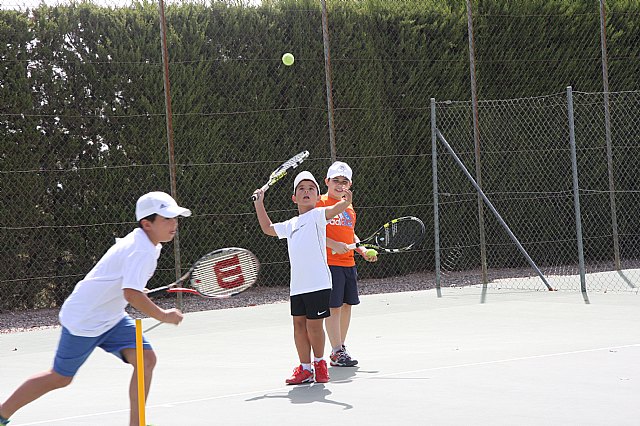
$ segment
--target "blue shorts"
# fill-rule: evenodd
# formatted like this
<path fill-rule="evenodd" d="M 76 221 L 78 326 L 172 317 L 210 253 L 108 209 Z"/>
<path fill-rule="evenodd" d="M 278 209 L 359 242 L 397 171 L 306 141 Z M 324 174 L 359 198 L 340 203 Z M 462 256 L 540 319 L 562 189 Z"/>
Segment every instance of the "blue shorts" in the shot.
<path fill-rule="evenodd" d="M 333 266 L 329 265 L 332 277 L 332 289 L 330 299 L 330 308 L 338 308 L 345 304 L 352 305 L 356 305 L 360 303 L 357 284 L 357 271 L 356 267 Z"/>
<path fill-rule="evenodd" d="M 136 336 L 135 321 L 128 315 L 108 331 L 97 337 L 85 337 L 73 335 L 64 327 L 63 327 L 54 362 L 53 370 L 60 375 L 68 377 L 73 377 L 88 358 L 95 348 L 99 347 L 105 351 L 111 353 L 126 362 L 121 353 L 122 350 L 130 348 L 135 349 L 136 345 Z M 144 349 L 152 350 L 151 345 L 143 335 L 143 345 Z"/>

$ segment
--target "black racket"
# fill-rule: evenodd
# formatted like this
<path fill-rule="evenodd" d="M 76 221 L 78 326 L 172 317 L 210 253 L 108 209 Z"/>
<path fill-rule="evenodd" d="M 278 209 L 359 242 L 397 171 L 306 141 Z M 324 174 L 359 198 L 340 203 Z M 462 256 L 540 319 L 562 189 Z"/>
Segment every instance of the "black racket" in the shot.
<path fill-rule="evenodd" d="M 228 298 L 244 291 L 251 287 L 257 280 L 260 266 L 259 261 L 253 253 L 245 249 L 239 248 L 222 248 L 207 254 L 194 263 L 190 270 L 174 283 L 149 290 L 147 294 L 155 293 L 160 291 L 192 293 L 208 298 Z"/>
<path fill-rule="evenodd" d="M 408 216 L 394 219 L 386 223 L 377 230 L 374 234 L 359 242 L 348 245 L 351 250 L 357 247 L 364 247 L 368 249 L 374 249 L 379 252 L 394 253 L 408 251 L 421 242 L 425 235 L 425 227 L 423 223 L 418 217 Z"/>
<path fill-rule="evenodd" d="M 271 173 L 269 179 L 265 185 L 261 189 L 265 191 L 285 176 L 286 176 L 288 172 L 298 167 L 309 155 L 309 151 L 303 151 L 288 160 L 281 165 Z M 252 201 L 256 201 L 257 198 L 255 194 L 251 196 Z"/>

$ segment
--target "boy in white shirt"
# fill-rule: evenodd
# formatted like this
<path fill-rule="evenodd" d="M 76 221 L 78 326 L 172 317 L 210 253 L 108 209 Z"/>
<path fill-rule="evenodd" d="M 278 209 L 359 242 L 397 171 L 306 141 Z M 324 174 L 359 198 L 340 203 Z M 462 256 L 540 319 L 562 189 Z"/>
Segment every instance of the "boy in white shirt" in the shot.
<path fill-rule="evenodd" d="M 326 225 L 328 220 L 341 213 L 352 203 L 352 193 L 347 189 L 343 200 L 330 207 L 315 207 L 320 195 L 319 186 L 312 174 L 306 170 L 297 175 L 294 181 L 294 192 L 292 199 L 298 208 L 299 215 L 284 222 L 272 224 L 264 205 L 264 191 L 258 189 L 254 193 L 257 197 L 254 203 L 261 228 L 265 234 L 287 239 L 291 270 L 290 293 L 291 314 L 293 318 L 294 339 L 300 363 L 294 370 L 292 376 L 286 380 L 286 384 L 298 384 L 310 382 L 314 380 L 319 383 L 329 382 L 327 363 L 323 358 L 325 339 L 323 320 L 330 315 L 329 302 L 331 287 L 331 274 L 328 267 L 326 249 Z M 314 356 L 313 368 L 311 364 L 311 351 Z"/>
<path fill-rule="evenodd" d="M 137 371 L 135 323 L 125 310 L 128 304 L 148 316 L 167 323 L 179 324 L 184 317 L 178 309 L 161 309 L 145 293 L 145 286 L 155 271 L 163 242 L 170 242 L 177 232 L 177 216 L 191 216 L 191 211 L 179 206 L 171 196 L 162 192 L 150 192 L 139 198 L 136 205 L 136 217 L 139 227 L 123 238 L 118 239 L 88 274 L 75 287 L 71 295 L 65 300 L 59 315 L 62 331 L 52 369 L 33 376 L 23 383 L 0 407 L 0 425 L 8 425 L 9 419 L 18 409 L 51 391 L 69 385 L 77 372 L 95 348 L 99 347 L 133 366 L 133 373 L 128 390 L 130 402 L 130 426 L 138 426 L 139 420 L 137 397 Z M 144 350 L 145 390 L 148 394 L 154 367 L 156 363 L 156 356 L 149 342 L 144 338 Z"/>

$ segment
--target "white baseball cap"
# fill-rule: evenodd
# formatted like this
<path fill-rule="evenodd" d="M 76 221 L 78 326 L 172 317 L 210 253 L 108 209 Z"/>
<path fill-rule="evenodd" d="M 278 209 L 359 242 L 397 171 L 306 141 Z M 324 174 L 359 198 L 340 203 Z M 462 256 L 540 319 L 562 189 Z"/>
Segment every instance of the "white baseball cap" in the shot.
<path fill-rule="evenodd" d="M 352 170 L 349 165 L 343 162 L 335 161 L 329 168 L 327 172 L 327 179 L 331 179 L 335 177 L 341 176 L 345 177 L 350 181 L 352 181 Z"/>
<path fill-rule="evenodd" d="M 185 208 L 178 206 L 177 202 L 167 193 L 157 191 L 155 192 L 150 192 L 141 196 L 136 203 L 136 220 L 139 221 L 144 218 L 153 214 L 157 214 L 166 218 L 173 218 L 179 216 L 187 217 L 191 215 L 191 211 Z"/>
<path fill-rule="evenodd" d="M 301 181 L 306 180 L 312 181 L 315 184 L 319 195 L 320 191 L 319 186 L 313 175 L 308 171 L 302 171 L 296 176 L 294 180 L 293 191 L 295 195 L 295 192 L 297 187 Z"/>

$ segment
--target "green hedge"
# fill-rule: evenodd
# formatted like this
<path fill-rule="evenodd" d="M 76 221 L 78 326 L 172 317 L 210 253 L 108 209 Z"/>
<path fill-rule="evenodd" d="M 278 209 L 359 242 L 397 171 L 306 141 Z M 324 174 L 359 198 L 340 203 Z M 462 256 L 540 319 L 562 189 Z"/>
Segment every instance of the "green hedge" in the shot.
<path fill-rule="evenodd" d="M 116 237 L 131 229 L 133 203 L 144 190 L 169 189 L 162 57 L 156 4 L 144 2 L 125 8 L 105 8 L 85 3 L 68 6 L 41 6 L 31 12 L 0 10 L 0 190 L 0 208 L 3 269 L 0 273 L 0 308 L 58 305 Z M 173 122 L 179 196 L 198 214 L 182 226 L 183 266 L 213 247 L 235 245 L 251 247 L 266 264 L 265 286 L 287 282 L 286 248 L 261 236 L 247 197 L 279 160 L 307 148 L 313 157 L 304 165 L 320 177 L 330 162 L 320 2 L 313 0 L 266 1 L 262 7 L 234 6 L 225 2 L 171 5 L 167 11 Z M 328 1 L 337 148 L 338 156 L 354 165 L 362 235 L 393 215 L 414 214 L 424 218 L 428 228 L 432 216 L 429 99 L 470 99 L 466 9 L 464 1 L 386 0 Z M 598 1 L 479 1 L 474 12 L 478 89 L 481 99 L 510 98 L 558 92 L 575 82 L 579 91 L 601 91 Z M 637 90 L 640 72 L 637 51 L 640 7 L 635 1 L 608 1 L 611 90 Z M 363 265 L 363 276 L 391 275 L 434 267 L 429 234 L 424 251 L 388 261 L 386 268 Z M 287 218 L 294 212 L 285 183 L 267 200 L 275 221 Z M 172 279 L 173 258 L 170 254 L 162 259 L 157 281 Z M 288 50 L 297 56 L 294 67 L 282 67 L 279 57 Z"/>

